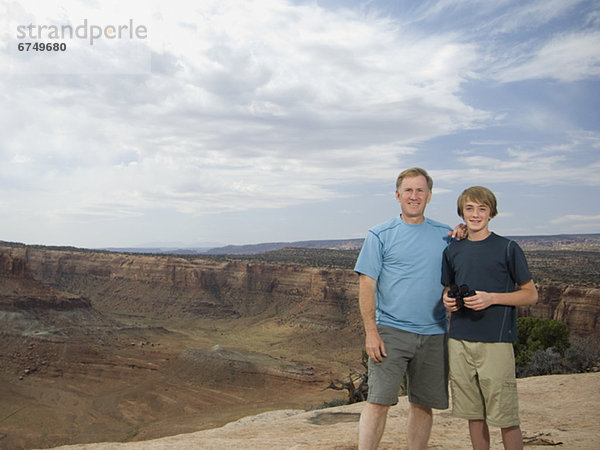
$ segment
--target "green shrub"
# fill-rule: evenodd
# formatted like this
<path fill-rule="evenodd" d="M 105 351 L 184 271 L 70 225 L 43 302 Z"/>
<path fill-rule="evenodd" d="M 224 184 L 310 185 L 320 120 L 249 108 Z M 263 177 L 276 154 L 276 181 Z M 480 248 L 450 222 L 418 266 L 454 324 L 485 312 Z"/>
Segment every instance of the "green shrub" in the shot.
<path fill-rule="evenodd" d="M 522 368 L 528 365 L 535 352 L 542 351 L 551 348 L 562 357 L 565 351 L 569 348 L 570 344 L 569 339 L 569 331 L 566 324 L 552 319 L 545 319 L 529 317 L 522 317 L 517 319 L 517 324 L 518 340 L 514 343 L 515 355 L 515 360 L 517 368 Z"/>
<path fill-rule="evenodd" d="M 551 374 L 579 373 L 597 370 L 600 363 L 600 337 L 596 336 L 570 336 L 566 324 L 555 320 L 526 317 L 517 318 L 518 339 L 514 344 L 517 377 L 537 376 Z"/>

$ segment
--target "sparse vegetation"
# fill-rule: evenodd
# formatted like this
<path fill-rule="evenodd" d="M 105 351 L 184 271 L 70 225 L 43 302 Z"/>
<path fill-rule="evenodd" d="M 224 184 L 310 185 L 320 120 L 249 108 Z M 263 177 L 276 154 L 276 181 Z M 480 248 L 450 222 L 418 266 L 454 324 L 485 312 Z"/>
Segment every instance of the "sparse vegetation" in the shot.
<path fill-rule="evenodd" d="M 313 267 L 331 268 L 350 269 L 354 268 L 360 250 L 312 249 L 314 248 L 300 248 L 288 247 L 282 249 L 258 254 L 244 255 L 207 255 L 181 256 L 192 259 L 204 259 L 216 261 L 244 261 L 264 263 L 289 264 L 295 264 Z"/>
<path fill-rule="evenodd" d="M 347 382 L 339 379 L 334 380 L 324 389 L 347 390 L 348 392 L 348 400 L 345 404 L 351 404 L 359 402 L 366 401 L 368 393 L 368 356 L 365 350 L 363 350 L 361 363 L 365 370 L 366 371 L 359 374 L 351 371 Z M 399 395 L 402 396 L 407 395 L 407 376 L 405 372 Z"/>
<path fill-rule="evenodd" d="M 348 390 L 348 399 L 346 404 L 351 404 L 364 401 L 366 400 L 368 392 L 368 354 L 363 349 L 361 363 L 365 370 L 362 373 L 358 374 L 352 371 L 350 373 L 347 381 L 336 379 L 331 381 L 330 385 L 324 389 L 344 390 Z"/>
<path fill-rule="evenodd" d="M 600 363 L 600 336 L 576 336 L 571 338 L 571 346 L 566 350 L 565 355 L 572 373 L 580 373 L 594 371 L 598 370 Z"/>
<path fill-rule="evenodd" d="M 554 250 L 525 250 L 525 252 L 533 278 L 536 283 L 553 283 L 561 285 L 575 285 L 581 287 L 600 287 L 600 271 L 596 268 L 600 267 L 600 251 Z"/>
<path fill-rule="evenodd" d="M 311 406 L 311 407 L 306 410 L 308 411 L 322 409 L 330 408 L 334 407 L 343 406 L 348 404 L 348 401 L 344 399 L 340 398 L 337 398 L 330 401 L 323 402 L 323 404 L 319 406 Z"/>
<path fill-rule="evenodd" d="M 528 364 L 533 354 L 538 351 L 544 351 L 549 348 L 553 348 L 562 355 L 569 346 L 569 332 L 567 326 L 563 323 L 550 319 L 543 319 L 531 317 L 522 317 L 517 319 L 517 326 L 518 340 L 514 343 L 515 353 L 515 360 L 517 367 L 523 367 Z"/>
<path fill-rule="evenodd" d="M 518 377 L 536 376 L 554 374 L 579 373 L 596 369 L 600 361 L 600 338 L 594 336 L 582 337 L 575 336 L 570 337 L 566 324 L 550 319 L 544 319 L 528 317 L 517 318 L 518 332 L 518 341 L 514 344 L 516 368 Z"/>

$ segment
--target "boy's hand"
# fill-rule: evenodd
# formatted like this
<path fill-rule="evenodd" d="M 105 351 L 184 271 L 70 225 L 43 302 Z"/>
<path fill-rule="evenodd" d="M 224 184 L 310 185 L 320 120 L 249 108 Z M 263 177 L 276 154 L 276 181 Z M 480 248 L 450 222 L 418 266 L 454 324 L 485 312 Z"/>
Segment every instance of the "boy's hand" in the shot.
<path fill-rule="evenodd" d="M 448 296 L 447 294 L 449 290 L 447 287 L 444 291 L 443 296 L 443 303 L 447 310 L 447 311 L 452 312 L 458 311 L 459 308 L 457 307 L 456 303 L 456 299 Z"/>
<path fill-rule="evenodd" d="M 493 304 L 493 296 L 489 292 L 481 291 L 475 291 L 477 294 L 469 297 L 464 297 L 464 306 L 477 311 L 484 310 Z"/>

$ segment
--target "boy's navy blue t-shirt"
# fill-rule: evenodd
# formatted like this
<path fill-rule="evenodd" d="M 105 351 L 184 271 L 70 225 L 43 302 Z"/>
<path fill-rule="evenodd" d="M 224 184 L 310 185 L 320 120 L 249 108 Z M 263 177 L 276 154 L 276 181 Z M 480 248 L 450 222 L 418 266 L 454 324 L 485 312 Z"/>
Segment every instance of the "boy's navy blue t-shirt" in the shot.
<path fill-rule="evenodd" d="M 479 241 L 460 240 L 452 243 L 444 252 L 442 268 L 442 283 L 447 286 L 454 284 L 459 285 L 467 284 L 472 290 L 501 293 L 516 291 L 515 283 L 519 285 L 532 279 L 523 250 L 513 241 L 492 233 L 486 239 Z M 516 320 L 516 310 L 515 306 L 493 305 L 484 310 L 476 311 L 463 307 L 452 313 L 450 321 L 449 338 L 481 342 L 513 342 L 517 339 Z"/>

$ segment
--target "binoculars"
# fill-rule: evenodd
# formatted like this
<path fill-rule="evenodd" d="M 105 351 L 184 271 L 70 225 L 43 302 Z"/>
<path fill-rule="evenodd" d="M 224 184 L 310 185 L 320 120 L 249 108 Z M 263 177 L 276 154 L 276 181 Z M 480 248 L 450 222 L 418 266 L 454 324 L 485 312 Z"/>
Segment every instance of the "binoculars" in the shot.
<path fill-rule="evenodd" d="M 476 295 L 475 291 L 469 288 L 469 285 L 464 284 L 460 286 L 455 285 L 451 285 L 449 290 L 447 294 L 448 297 L 455 298 L 457 308 L 460 308 L 464 306 L 464 298 Z"/>

